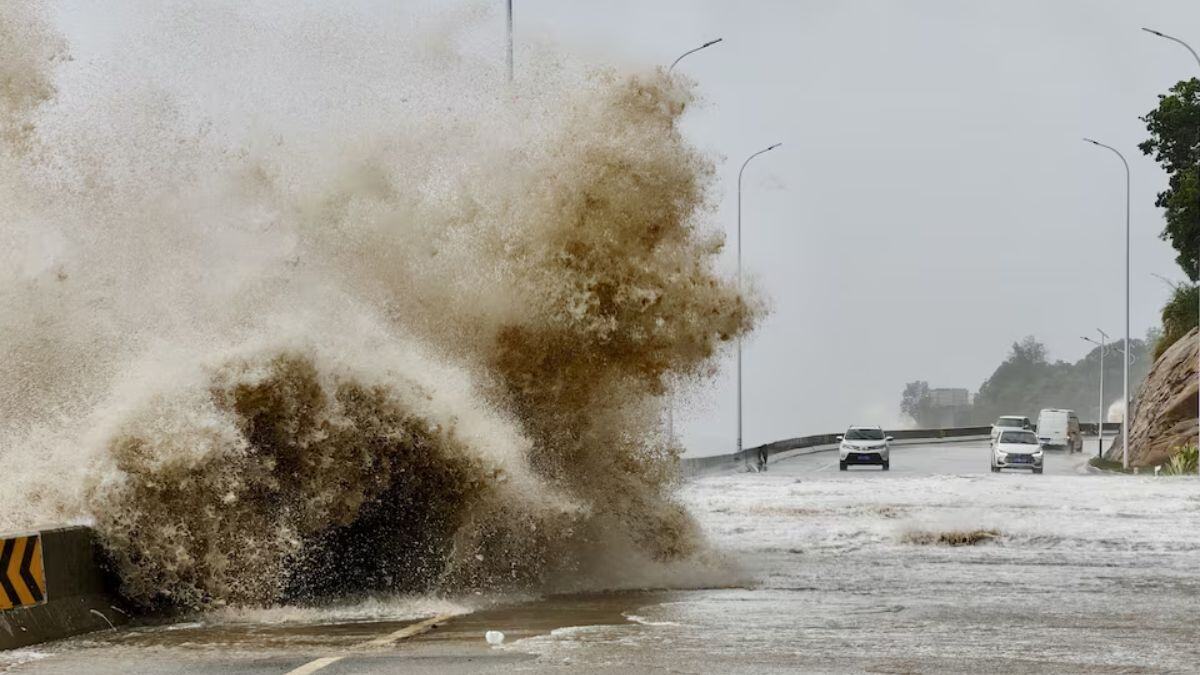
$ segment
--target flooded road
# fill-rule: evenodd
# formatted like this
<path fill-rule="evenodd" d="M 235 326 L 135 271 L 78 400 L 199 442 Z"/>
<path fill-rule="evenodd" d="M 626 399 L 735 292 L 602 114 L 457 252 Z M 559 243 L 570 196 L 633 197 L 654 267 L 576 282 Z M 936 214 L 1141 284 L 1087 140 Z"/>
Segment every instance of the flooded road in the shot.
<path fill-rule="evenodd" d="M 834 453 L 822 453 L 777 461 L 766 474 L 732 473 L 705 477 L 686 484 L 682 493 L 716 547 L 741 563 L 747 583 L 735 588 L 484 602 L 414 599 L 295 615 L 269 613 L 95 635 L 0 658 L 20 673 L 263 672 L 545 672 L 582 668 L 594 672 L 1193 672 L 1200 661 L 1200 486 L 1195 479 L 1112 476 L 1088 472 L 1084 455 L 1049 454 L 1045 474 L 989 473 L 985 442 L 895 447 L 890 473 L 869 466 L 839 473 Z M 456 617 L 402 640 L 381 640 L 432 614 Z M 487 629 L 506 632 L 504 645 L 491 648 L 482 637 Z"/>

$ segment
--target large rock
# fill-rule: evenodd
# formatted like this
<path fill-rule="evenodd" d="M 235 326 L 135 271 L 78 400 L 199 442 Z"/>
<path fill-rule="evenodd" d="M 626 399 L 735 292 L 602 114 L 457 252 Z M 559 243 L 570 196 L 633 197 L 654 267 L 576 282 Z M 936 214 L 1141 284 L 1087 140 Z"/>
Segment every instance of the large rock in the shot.
<path fill-rule="evenodd" d="M 1137 393 L 1133 420 L 1130 430 L 1130 466 L 1146 467 L 1163 464 L 1177 447 L 1196 443 L 1198 430 L 1197 419 L 1198 386 L 1197 375 L 1197 331 L 1194 329 L 1169 348 L 1155 363 Z M 1105 452 L 1106 459 L 1120 461 L 1122 454 L 1120 436 Z"/>

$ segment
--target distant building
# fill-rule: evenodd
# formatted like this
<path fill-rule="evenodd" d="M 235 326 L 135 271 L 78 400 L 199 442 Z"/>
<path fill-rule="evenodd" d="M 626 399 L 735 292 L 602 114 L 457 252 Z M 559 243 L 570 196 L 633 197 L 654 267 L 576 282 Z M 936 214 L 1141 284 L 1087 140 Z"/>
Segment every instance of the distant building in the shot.
<path fill-rule="evenodd" d="M 971 399 L 970 392 L 964 388 L 934 388 L 929 390 L 930 416 L 934 421 L 934 427 L 953 427 L 966 425 L 970 416 Z"/>

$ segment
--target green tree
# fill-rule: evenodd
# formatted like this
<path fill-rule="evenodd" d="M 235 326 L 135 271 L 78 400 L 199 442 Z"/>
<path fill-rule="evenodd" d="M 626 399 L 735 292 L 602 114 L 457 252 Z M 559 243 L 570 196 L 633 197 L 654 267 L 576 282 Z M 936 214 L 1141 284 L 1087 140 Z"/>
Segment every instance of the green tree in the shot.
<path fill-rule="evenodd" d="M 1176 84 L 1167 95 L 1160 95 L 1158 106 L 1141 118 L 1146 124 L 1151 137 L 1139 145 L 1144 154 L 1154 156 L 1169 176 L 1168 189 L 1158 194 L 1156 205 L 1165 210 L 1166 226 L 1161 236 L 1170 242 L 1177 252 L 1177 262 L 1190 279 L 1197 280 L 1200 272 L 1200 79 L 1193 78 Z"/>
<path fill-rule="evenodd" d="M 997 368 L 990 378 L 983 383 L 976 398 L 976 414 L 983 420 L 1005 414 L 1020 414 L 1034 417 L 1037 412 L 1030 403 L 1030 399 L 1044 387 L 1050 367 L 1046 360 L 1046 348 L 1032 336 L 1028 336 L 1021 341 L 1013 344 L 1009 355 Z"/>
<path fill-rule="evenodd" d="M 929 425 L 932 410 L 930 388 L 927 381 L 915 381 L 906 384 L 902 397 L 901 406 L 901 411 L 913 419 L 920 428 Z"/>
<path fill-rule="evenodd" d="M 1074 409 L 1084 419 L 1094 419 L 1097 413 L 1097 387 L 1101 359 L 1098 346 L 1075 364 L 1060 361 L 1049 362 L 1045 347 L 1033 337 L 1026 337 L 1020 342 L 1014 343 L 1007 358 L 981 386 L 975 400 L 972 418 L 975 423 L 986 424 L 1003 414 L 1020 414 L 1035 417 L 1041 409 L 1050 407 Z M 1119 350 L 1124 348 L 1123 339 L 1110 344 L 1107 356 L 1104 360 L 1105 380 L 1105 409 L 1121 398 L 1122 359 Z M 1129 346 L 1134 359 L 1130 368 L 1131 394 L 1136 394 L 1138 385 L 1152 365 L 1147 341 L 1133 339 Z"/>

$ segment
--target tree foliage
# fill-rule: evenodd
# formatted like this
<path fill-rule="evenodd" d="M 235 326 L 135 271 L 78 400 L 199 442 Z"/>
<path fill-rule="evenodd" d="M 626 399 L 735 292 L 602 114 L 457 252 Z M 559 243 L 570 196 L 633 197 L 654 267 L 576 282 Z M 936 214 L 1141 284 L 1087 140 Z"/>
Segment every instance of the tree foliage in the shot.
<path fill-rule="evenodd" d="M 932 401 L 928 381 L 915 381 L 906 384 L 902 397 L 901 406 L 901 411 L 913 419 L 919 427 L 924 428 L 930 425 L 932 410 Z"/>
<path fill-rule="evenodd" d="M 1138 146 L 1144 153 L 1155 157 L 1169 177 L 1168 189 L 1158 194 L 1156 205 L 1165 210 L 1166 226 L 1161 236 L 1170 242 L 1177 252 L 1176 261 L 1191 280 L 1197 280 L 1200 269 L 1200 79 L 1193 78 L 1176 84 L 1167 95 L 1160 95 L 1158 106 L 1141 118 L 1146 124 L 1151 137 Z"/>
<path fill-rule="evenodd" d="M 998 416 L 1008 414 L 1026 415 L 1034 420 L 1041 409 L 1054 407 L 1076 410 L 1084 421 L 1097 417 L 1100 359 L 1100 348 L 1096 347 L 1082 359 L 1075 363 L 1048 360 L 1045 346 L 1031 336 L 1013 344 L 1008 357 L 981 386 L 974 405 L 972 419 L 979 424 L 991 423 Z M 1121 400 L 1123 363 L 1120 351 L 1124 346 L 1123 340 L 1109 344 L 1104 362 L 1105 390 L 1104 409 Z M 1130 368 L 1130 394 L 1135 396 L 1137 387 L 1148 371 L 1151 363 L 1147 341 L 1134 339 L 1130 344 L 1133 361 Z"/>

